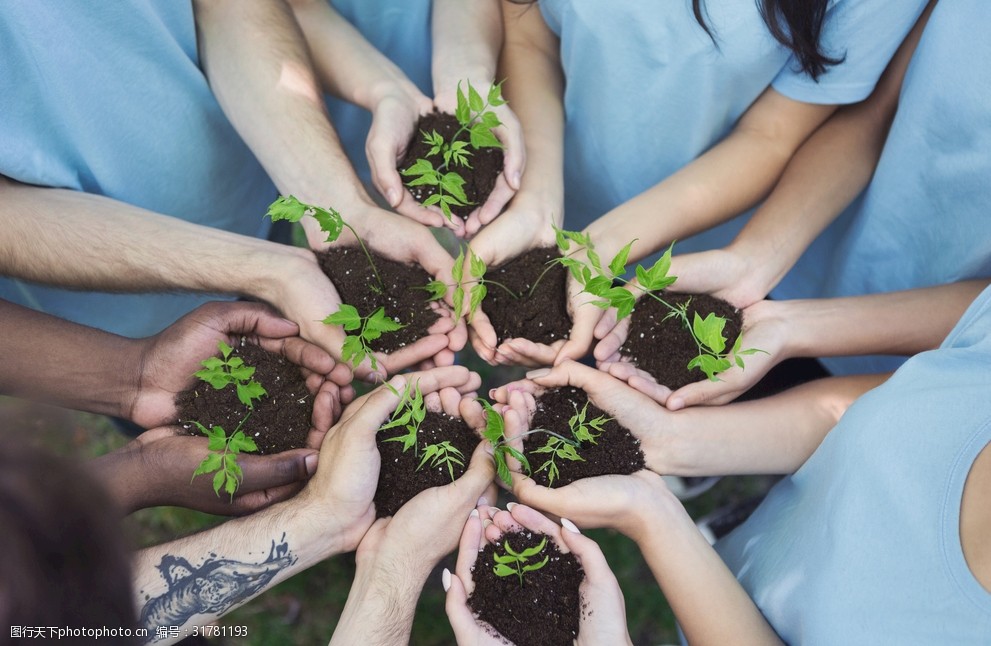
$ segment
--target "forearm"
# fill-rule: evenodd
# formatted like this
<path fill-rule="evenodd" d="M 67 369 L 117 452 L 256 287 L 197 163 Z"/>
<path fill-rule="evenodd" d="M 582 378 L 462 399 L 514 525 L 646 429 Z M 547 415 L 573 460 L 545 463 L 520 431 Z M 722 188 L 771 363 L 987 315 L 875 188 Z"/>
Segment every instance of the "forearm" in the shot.
<path fill-rule="evenodd" d="M 201 62 L 213 91 L 229 120 L 254 153 L 282 193 L 295 195 L 304 202 L 333 207 L 346 214 L 368 203 L 369 199 L 348 160 L 330 123 L 302 34 L 289 7 L 281 0 L 258 0 L 247 3 L 230 0 L 201 0 L 195 3 Z M 314 223 L 303 221 L 310 236 L 319 236 Z"/>
<path fill-rule="evenodd" d="M 930 5 L 895 54 L 870 97 L 861 103 L 843 107 L 815 132 L 797 152 L 771 194 L 744 227 L 728 249 L 746 259 L 750 268 L 745 279 L 754 282 L 758 293 L 767 294 L 776 286 L 813 241 L 868 185 L 882 153 L 889 128 L 897 109 L 900 90 L 905 72 L 932 9 Z"/>
<path fill-rule="evenodd" d="M 366 40 L 348 21 L 338 14 L 327 0 L 290 0 L 290 5 L 304 36 L 313 60 L 313 65 L 325 90 L 337 97 L 370 110 L 386 95 L 395 93 L 413 96 L 419 95 L 419 91 L 400 69 Z"/>
<path fill-rule="evenodd" d="M 409 642 L 416 605 L 430 570 L 415 562 L 399 563 L 376 554 L 358 562 L 356 573 L 347 601 L 330 643 L 343 645 L 360 644 L 367 646 L 389 646 L 393 644 L 405 644 Z"/>
<path fill-rule="evenodd" d="M 667 423 L 642 440 L 649 468 L 661 474 L 687 476 L 753 474 L 783 474 L 795 472 L 809 457 L 855 399 L 884 381 L 888 375 L 864 375 L 823 379 L 804 384 L 767 398 L 712 407 L 692 407 L 670 414 Z"/>
<path fill-rule="evenodd" d="M 475 0 L 468 2 L 461 0 L 435 0 L 432 5 L 432 75 L 435 97 L 454 95 L 459 83 L 468 80 L 476 87 L 482 87 L 494 81 L 502 42 L 502 23 L 499 0 Z"/>
<path fill-rule="evenodd" d="M 179 626 L 181 635 L 193 626 L 211 623 L 269 588 L 340 551 L 335 542 L 334 532 L 325 532 L 320 525 L 322 517 L 309 515 L 313 510 L 295 509 L 289 501 L 242 519 L 233 520 L 199 534 L 142 550 L 137 554 L 133 568 L 135 601 L 141 625 L 149 630 L 149 641 L 153 641 L 157 626 Z"/>
<path fill-rule="evenodd" d="M 991 281 L 982 279 L 918 289 L 843 298 L 781 301 L 774 304 L 780 315 L 787 322 L 790 332 L 785 355 L 792 357 L 842 356 L 876 354 L 907 355 L 938 348 L 972 302 Z"/>
<path fill-rule="evenodd" d="M 519 6 L 503 1 L 505 41 L 500 62 L 502 74 L 506 79 L 504 93 L 521 123 L 527 152 L 527 165 L 518 195 L 524 195 L 539 202 L 558 227 L 563 223 L 563 170 L 564 114 L 563 103 L 564 79 L 559 57 L 557 39 L 544 22 L 537 5 Z"/>
<path fill-rule="evenodd" d="M 642 527 L 635 539 L 674 613 L 688 643 L 697 646 L 729 644 L 751 644 L 763 646 L 782 642 L 748 595 L 714 550 L 702 536 L 678 500 L 666 488 L 662 488 L 651 507 L 641 512 Z"/>
<path fill-rule="evenodd" d="M 80 325 L 0 300 L 0 355 L 3 359 L 0 375 L 0 393 L 47 402 L 58 406 L 111 416 L 123 416 L 138 386 L 141 342 Z"/>
<path fill-rule="evenodd" d="M 631 240 L 637 239 L 630 256 L 630 260 L 638 260 L 675 241 L 707 229 L 733 218 L 756 204 L 772 190 L 798 146 L 834 111 L 835 106 L 813 105 L 790 100 L 769 88 L 751 107 L 728 136 L 704 154 L 655 186 L 615 208 L 590 225 L 587 230 L 603 254 L 610 257 Z"/>
<path fill-rule="evenodd" d="M 179 290 L 200 292 L 249 294 L 270 301 L 279 293 L 275 270 L 307 260 L 308 252 L 168 217 L 108 198 L 70 190 L 27 186 L 0 177 L 0 225 L 5 233 L 0 238 L 0 273 L 17 278 L 74 289 L 131 292 Z M 65 216 L 71 214 L 71 227 Z"/>

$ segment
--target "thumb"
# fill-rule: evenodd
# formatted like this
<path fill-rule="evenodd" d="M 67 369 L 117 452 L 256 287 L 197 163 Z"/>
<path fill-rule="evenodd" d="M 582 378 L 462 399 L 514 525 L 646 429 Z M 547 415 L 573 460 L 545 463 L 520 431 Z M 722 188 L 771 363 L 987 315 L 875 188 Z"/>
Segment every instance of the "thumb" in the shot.
<path fill-rule="evenodd" d="M 472 613 L 467 604 L 467 595 L 464 585 L 458 576 L 445 568 L 442 575 L 442 582 L 446 588 L 445 610 L 454 632 L 458 644 L 470 644 L 478 634 L 480 629 Z"/>
<path fill-rule="evenodd" d="M 591 583 L 615 577 L 598 545 L 592 540 L 581 534 L 576 526 L 565 518 L 561 518 L 562 529 L 561 538 L 568 548 L 579 560 L 587 578 Z"/>

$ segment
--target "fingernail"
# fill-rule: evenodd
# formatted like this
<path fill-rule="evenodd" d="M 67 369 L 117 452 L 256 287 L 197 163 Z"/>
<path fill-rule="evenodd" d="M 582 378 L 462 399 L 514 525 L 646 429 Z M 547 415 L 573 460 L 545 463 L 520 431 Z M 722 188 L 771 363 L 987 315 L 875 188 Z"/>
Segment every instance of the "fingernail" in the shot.
<path fill-rule="evenodd" d="M 317 468 L 318 458 L 318 454 L 307 455 L 304 461 L 305 466 L 307 474 L 311 476 L 315 474 Z"/>
<path fill-rule="evenodd" d="M 542 369 L 533 370 L 526 373 L 526 377 L 529 379 L 534 379 L 546 376 L 552 371 L 548 368 L 540 368 Z"/>
<path fill-rule="evenodd" d="M 483 529 L 483 530 L 494 523 L 492 521 L 491 519 L 483 519 L 482 523 Z"/>
<path fill-rule="evenodd" d="M 388 203 L 392 206 L 396 206 L 399 202 L 398 197 L 398 192 L 393 188 L 389 188 L 386 195 Z"/>
<path fill-rule="evenodd" d="M 521 183 L 521 173 L 517 172 L 513 174 L 511 180 L 511 184 L 514 189 L 519 190 Z"/>
<path fill-rule="evenodd" d="M 506 505 L 506 509 L 509 511 L 513 511 L 511 510 L 519 504 L 515 502 L 514 502 L 508 502 Z"/>
<path fill-rule="evenodd" d="M 488 505 L 488 501 L 486 497 L 482 495 L 478 500 L 475 507 L 479 506 Z"/>
<path fill-rule="evenodd" d="M 496 394 L 496 389 L 494 388 L 489 390 L 489 397 L 491 398 L 495 398 Z"/>
<path fill-rule="evenodd" d="M 682 409 L 684 406 L 684 400 L 680 398 L 675 398 L 673 399 L 669 399 L 667 405 L 668 409 L 674 411 Z"/>
<path fill-rule="evenodd" d="M 561 524 L 564 529 L 575 534 L 579 534 L 581 533 L 575 524 L 569 520 L 565 518 L 561 518 Z"/>
<path fill-rule="evenodd" d="M 492 456 L 494 455 L 494 446 L 491 444 L 487 443 L 484 448 L 485 452 Z"/>
<path fill-rule="evenodd" d="M 450 571 L 445 567 L 442 572 L 442 586 L 445 592 L 449 590 L 451 582 L 451 575 Z"/>
<path fill-rule="evenodd" d="M 472 517 L 479 517 L 479 513 L 477 509 L 472 509 L 472 510 L 469 515 L 470 519 Z"/>

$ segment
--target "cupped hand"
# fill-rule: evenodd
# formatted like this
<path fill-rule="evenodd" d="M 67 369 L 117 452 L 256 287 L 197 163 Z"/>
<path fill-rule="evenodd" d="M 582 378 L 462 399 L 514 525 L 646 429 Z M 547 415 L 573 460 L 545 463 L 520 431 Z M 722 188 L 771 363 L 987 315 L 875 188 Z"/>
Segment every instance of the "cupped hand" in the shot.
<path fill-rule="evenodd" d="M 327 433 L 320 450 L 320 462 L 316 473 L 300 496 L 313 507 L 314 518 L 327 521 L 329 533 L 336 537 L 337 551 L 349 551 L 355 548 L 375 519 L 373 499 L 378 480 L 380 461 L 375 435 L 383 423 L 393 412 L 400 399 L 400 394 L 408 384 L 417 384 L 425 397 L 450 387 L 460 393 L 472 393 L 481 382 L 477 375 L 460 366 L 452 366 L 393 377 L 390 381 L 358 399 L 345 409 L 339 422 Z"/>
<path fill-rule="evenodd" d="M 503 146 L 504 161 L 503 170 L 497 178 L 495 186 L 486 201 L 470 213 L 464 224 L 465 229 L 463 234 L 469 237 L 473 236 L 499 216 L 503 209 L 520 188 L 522 174 L 525 167 L 526 155 L 521 124 L 507 103 L 488 109 L 495 113 L 501 124 L 492 130 Z M 445 93 L 436 97 L 434 103 L 438 111 L 454 114 L 457 107 L 456 93 Z M 491 83 L 475 87 L 483 98 L 487 97 L 491 87 Z M 462 88 L 466 94 L 468 88 Z"/>
<path fill-rule="evenodd" d="M 513 504 L 508 512 L 482 506 L 471 514 L 462 532 L 455 574 L 444 570 L 443 583 L 447 593 L 445 608 L 459 644 L 494 644 L 505 643 L 504 639 L 495 637 L 495 629 L 474 617 L 466 601 L 474 589 L 472 573 L 478 554 L 485 545 L 499 540 L 504 533 L 520 531 L 525 528 L 549 536 L 561 552 L 574 554 L 583 568 L 585 576 L 579 588 L 583 606 L 587 610 L 581 613 L 579 633 L 576 643 L 581 645 L 631 643 L 627 630 L 624 602 L 622 592 L 599 547 L 595 542 L 580 534 L 573 524 L 565 520 L 565 529 L 534 509 L 525 505 Z"/>
<path fill-rule="evenodd" d="M 723 299 L 739 309 L 743 309 L 765 298 L 772 286 L 761 285 L 760 266 L 752 263 L 745 254 L 736 252 L 730 246 L 726 248 L 673 256 L 670 274 L 679 278 L 669 289 L 673 292 L 692 293 L 704 293 Z"/>
<path fill-rule="evenodd" d="M 91 465 L 127 513 L 141 508 L 165 505 L 184 507 L 207 513 L 223 515 L 240 515 L 252 513 L 294 495 L 316 470 L 317 452 L 314 448 L 297 449 L 270 455 L 240 454 L 238 464 L 244 473 L 234 497 L 214 491 L 210 474 L 189 478 L 209 453 L 207 437 L 189 435 L 178 426 L 155 428 L 144 433 L 122 448 L 92 461 Z"/>
<path fill-rule="evenodd" d="M 448 219 L 439 212 L 420 205 L 413 197 L 405 185 L 397 167 L 405 156 L 412 138 L 419 135 L 416 128 L 419 118 L 435 109 L 433 102 L 414 88 L 398 89 L 381 97 L 372 109 L 372 122 L 365 148 L 371 172 L 373 184 L 393 209 L 400 214 L 427 226 L 452 228 L 459 237 L 465 236 L 465 223 L 459 218 Z"/>
<path fill-rule="evenodd" d="M 490 267 L 502 264 L 532 249 L 555 245 L 553 225 L 555 211 L 528 194 L 522 193 L 517 195 L 506 212 L 485 228 L 471 241 L 469 248 Z M 485 312 L 484 303 L 473 315 L 469 324 L 469 338 L 477 354 L 491 364 L 550 365 L 562 341 L 550 346 L 530 342 L 524 339 L 506 339 L 501 344 Z M 467 254 L 464 277 L 469 277 L 468 268 L 471 254 Z"/>
<path fill-rule="evenodd" d="M 147 429 L 175 422 L 177 412 L 174 401 L 177 394 L 192 387 L 198 380 L 192 374 L 200 369 L 202 360 L 217 354 L 220 340 L 235 347 L 242 338 L 269 351 L 280 354 L 301 367 L 307 379 L 307 385 L 311 392 L 316 392 L 330 379 L 338 401 L 350 401 L 354 394 L 350 386 L 350 372 L 347 367 L 337 363 L 325 350 L 298 337 L 300 329 L 295 323 L 280 316 L 265 304 L 245 302 L 215 302 L 202 305 L 156 335 L 145 340 L 140 360 L 140 384 L 133 400 L 127 408 L 129 419 Z"/>

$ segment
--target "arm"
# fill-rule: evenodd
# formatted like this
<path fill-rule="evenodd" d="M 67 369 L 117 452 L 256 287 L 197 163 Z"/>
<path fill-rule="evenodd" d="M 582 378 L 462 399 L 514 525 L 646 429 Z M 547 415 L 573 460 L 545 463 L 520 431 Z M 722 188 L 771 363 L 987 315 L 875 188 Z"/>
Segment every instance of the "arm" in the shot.
<path fill-rule="evenodd" d="M 673 288 L 679 291 L 713 293 L 743 308 L 767 295 L 787 273 L 809 245 L 867 186 L 876 167 L 895 113 L 905 72 L 934 4 L 930 3 L 894 56 L 870 97 L 863 102 L 841 108 L 809 138 L 796 153 L 771 194 L 726 249 L 675 257 L 672 271 L 681 278 Z"/>
<path fill-rule="evenodd" d="M 408 379 L 416 380 L 425 394 L 448 388 L 470 393 L 479 384 L 465 368 L 451 367 L 396 377 L 390 383 L 394 391 L 382 386 L 354 402 L 344 413 L 340 422 L 327 433 L 320 450 L 320 463 L 316 473 L 302 492 L 290 500 L 243 519 L 237 519 L 191 537 L 142 550 L 136 558 L 134 594 L 140 622 L 154 634 L 157 625 L 186 627 L 211 622 L 281 581 L 330 556 L 355 549 L 375 519 L 373 498 L 378 478 L 380 460 L 374 437 L 381 424 L 392 412 Z"/>

